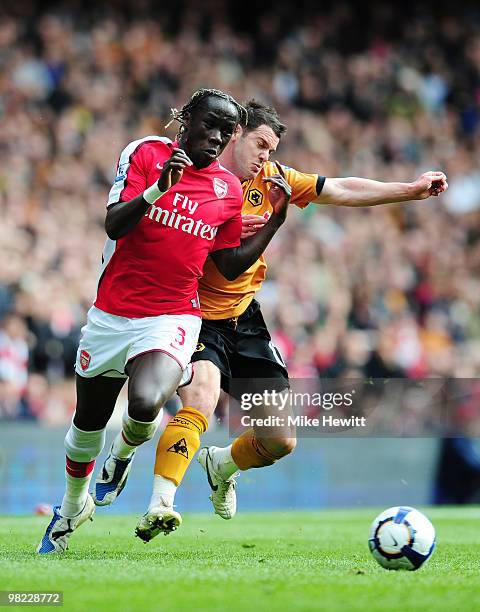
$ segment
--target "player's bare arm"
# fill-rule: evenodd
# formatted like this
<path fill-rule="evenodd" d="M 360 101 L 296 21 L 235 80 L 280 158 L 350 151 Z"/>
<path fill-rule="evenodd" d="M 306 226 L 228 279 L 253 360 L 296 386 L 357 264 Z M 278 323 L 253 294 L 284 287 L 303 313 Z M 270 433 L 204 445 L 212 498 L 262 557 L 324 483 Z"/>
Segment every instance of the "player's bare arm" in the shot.
<path fill-rule="evenodd" d="M 341 178 L 327 178 L 321 192 L 315 202 L 321 204 L 328 204 L 340 206 L 361 207 L 426 199 L 432 196 L 438 196 L 448 188 L 447 176 L 442 171 L 430 171 L 424 173 L 412 183 L 390 182 L 383 182 L 362 178 L 353 177 Z"/>
<path fill-rule="evenodd" d="M 107 212 L 105 223 L 105 230 L 110 239 L 116 240 L 124 236 L 132 230 L 139 222 L 152 204 L 145 199 L 144 192 L 130 200 L 125 202 L 119 202 L 109 206 Z M 175 149 L 171 156 L 164 164 L 162 172 L 157 182 L 157 187 L 160 192 L 165 193 L 171 187 L 180 181 L 184 168 L 188 165 L 192 165 L 192 162 L 187 155 L 182 149 Z"/>
<path fill-rule="evenodd" d="M 219 250 L 210 254 L 223 276 L 229 280 L 234 280 L 254 264 L 262 254 L 277 231 L 285 221 L 292 191 L 290 186 L 286 180 L 284 172 L 280 165 L 277 165 L 279 173 L 263 179 L 264 182 L 270 184 L 269 195 L 269 200 L 273 208 L 273 212 L 270 218 L 260 230 L 250 237 L 242 241 L 239 247 Z"/>
<path fill-rule="evenodd" d="M 358 177 L 338 178 L 327 178 L 321 192 L 313 202 L 321 204 L 354 207 L 376 206 L 376 205 L 426 199 L 432 196 L 438 196 L 448 188 L 447 176 L 442 172 L 430 171 L 423 174 L 412 183 L 382 182 Z M 242 217 L 242 240 L 255 235 L 268 221 L 261 215 L 249 214 Z"/>

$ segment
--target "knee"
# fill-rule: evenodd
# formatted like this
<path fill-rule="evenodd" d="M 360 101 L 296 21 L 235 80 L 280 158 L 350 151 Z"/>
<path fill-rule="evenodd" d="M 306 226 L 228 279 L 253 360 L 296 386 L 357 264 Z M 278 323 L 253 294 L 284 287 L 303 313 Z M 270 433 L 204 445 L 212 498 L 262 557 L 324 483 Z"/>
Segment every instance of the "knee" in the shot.
<path fill-rule="evenodd" d="M 296 447 L 297 441 L 295 437 L 279 437 L 277 438 L 272 438 L 267 440 L 263 440 L 262 443 L 275 458 L 279 459 L 293 452 Z"/>
<path fill-rule="evenodd" d="M 128 402 L 128 413 L 135 420 L 143 422 L 150 422 L 155 420 L 163 406 L 170 397 L 161 389 L 136 388 L 130 392 Z"/>

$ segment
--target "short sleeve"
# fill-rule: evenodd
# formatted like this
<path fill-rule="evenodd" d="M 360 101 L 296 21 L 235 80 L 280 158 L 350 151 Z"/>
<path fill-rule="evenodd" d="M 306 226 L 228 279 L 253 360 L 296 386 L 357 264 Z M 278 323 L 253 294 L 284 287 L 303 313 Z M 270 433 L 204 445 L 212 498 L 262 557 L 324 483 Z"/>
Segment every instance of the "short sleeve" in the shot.
<path fill-rule="evenodd" d="M 137 143 L 130 143 L 122 152 L 118 162 L 116 175 L 108 197 L 108 202 L 107 206 L 123 201 L 128 201 L 139 195 L 148 187 L 147 182 L 147 174 L 143 158 L 142 150 L 142 146 Z M 138 144 L 135 148 L 132 145 Z"/>
<path fill-rule="evenodd" d="M 325 177 L 315 174 L 303 173 L 287 166 L 282 166 L 285 172 L 286 179 L 292 189 L 292 195 L 290 199 L 290 202 L 300 208 L 305 208 L 310 202 L 315 201 L 322 189 L 325 181 Z"/>

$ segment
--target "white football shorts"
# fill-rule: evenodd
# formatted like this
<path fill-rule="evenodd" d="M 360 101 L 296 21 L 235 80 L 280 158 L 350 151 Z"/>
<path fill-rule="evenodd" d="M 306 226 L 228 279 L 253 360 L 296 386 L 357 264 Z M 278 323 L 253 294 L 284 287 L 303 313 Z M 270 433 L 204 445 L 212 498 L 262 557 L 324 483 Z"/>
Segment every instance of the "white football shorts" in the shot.
<path fill-rule="evenodd" d="M 193 315 L 163 315 L 140 318 L 128 318 L 110 314 L 92 306 L 88 313 L 86 325 L 81 330 L 81 337 L 76 358 L 75 371 L 82 377 L 92 377 L 100 375 L 111 377 L 126 378 L 125 367 L 130 360 L 142 354 L 159 351 L 171 356 L 177 362 L 184 372 L 180 385 L 187 384 L 191 378 L 191 370 L 190 359 L 196 347 L 201 326 L 201 318 Z"/>

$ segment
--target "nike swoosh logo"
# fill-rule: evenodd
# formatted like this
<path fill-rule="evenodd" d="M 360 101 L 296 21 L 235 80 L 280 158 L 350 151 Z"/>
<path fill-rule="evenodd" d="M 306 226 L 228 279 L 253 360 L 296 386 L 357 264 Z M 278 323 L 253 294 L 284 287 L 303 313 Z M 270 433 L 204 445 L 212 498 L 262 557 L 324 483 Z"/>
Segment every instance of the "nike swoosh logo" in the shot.
<path fill-rule="evenodd" d="M 59 538 L 64 536 L 69 533 L 71 533 L 74 531 L 71 529 L 67 529 L 67 530 L 54 533 L 51 537 L 55 541 Z"/>
<path fill-rule="evenodd" d="M 157 162 L 156 167 L 159 170 L 163 170 L 163 164 L 162 166 L 159 162 L 158 164 Z"/>
<path fill-rule="evenodd" d="M 56 541 L 59 538 L 64 536 L 69 533 L 73 533 L 73 529 L 71 527 L 71 521 L 70 518 L 67 522 L 68 527 L 66 530 L 57 532 L 51 535 L 52 540 Z"/>
<path fill-rule="evenodd" d="M 218 485 L 214 485 L 211 478 L 209 469 L 208 464 L 210 458 L 211 461 L 210 455 L 208 450 L 207 452 L 207 456 L 205 464 L 206 466 L 207 478 L 210 486 L 213 491 L 217 491 L 218 487 Z"/>

